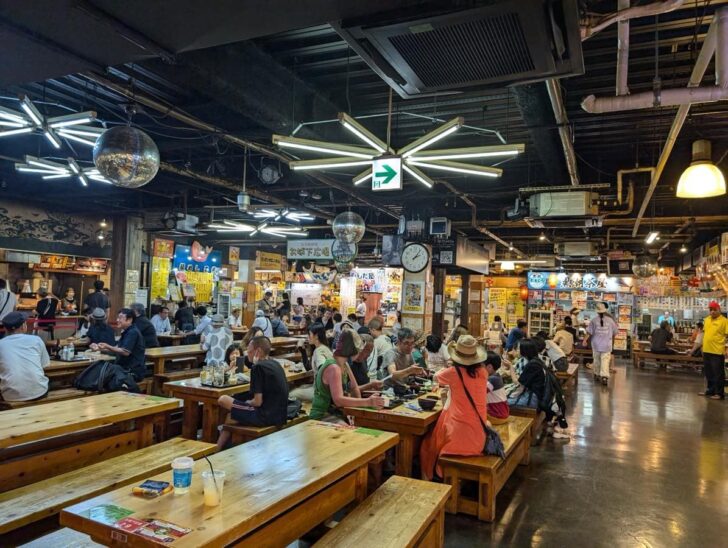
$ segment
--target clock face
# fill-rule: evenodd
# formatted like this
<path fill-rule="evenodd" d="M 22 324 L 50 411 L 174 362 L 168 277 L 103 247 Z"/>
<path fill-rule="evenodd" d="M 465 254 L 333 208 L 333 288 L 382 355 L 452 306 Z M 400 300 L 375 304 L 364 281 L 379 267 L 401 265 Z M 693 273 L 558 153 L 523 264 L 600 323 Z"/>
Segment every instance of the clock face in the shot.
<path fill-rule="evenodd" d="M 405 246 L 401 254 L 401 262 L 403 267 L 408 271 L 414 273 L 420 272 L 426 268 L 430 260 L 430 254 L 428 250 L 424 245 L 417 243 L 413 243 Z"/>

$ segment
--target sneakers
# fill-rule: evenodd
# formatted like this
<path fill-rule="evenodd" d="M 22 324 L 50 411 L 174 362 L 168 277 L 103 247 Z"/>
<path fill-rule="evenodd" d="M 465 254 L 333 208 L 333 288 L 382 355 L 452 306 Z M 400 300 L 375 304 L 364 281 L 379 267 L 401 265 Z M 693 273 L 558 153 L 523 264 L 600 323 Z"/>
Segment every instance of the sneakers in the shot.
<path fill-rule="evenodd" d="M 702 391 L 697 394 L 700 396 L 707 396 L 709 397 L 713 395 L 712 393 L 706 391 Z"/>
<path fill-rule="evenodd" d="M 569 433 L 565 430 L 558 427 L 555 427 L 552 436 L 555 439 L 570 439 L 570 437 Z"/>
<path fill-rule="evenodd" d="M 602 385 L 607 386 L 608 384 L 608 377 L 602 377 L 601 380 Z"/>
<path fill-rule="evenodd" d="M 714 400 L 723 400 L 724 398 L 724 396 L 718 394 L 715 394 L 708 397 L 711 399 Z"/>
<path fill-rule="evenodd" d="M 591 362 L 586 362 L 584 365 L 585 368 L 589 370 L 592 370 L 593 368 L 593 363 Z"/>

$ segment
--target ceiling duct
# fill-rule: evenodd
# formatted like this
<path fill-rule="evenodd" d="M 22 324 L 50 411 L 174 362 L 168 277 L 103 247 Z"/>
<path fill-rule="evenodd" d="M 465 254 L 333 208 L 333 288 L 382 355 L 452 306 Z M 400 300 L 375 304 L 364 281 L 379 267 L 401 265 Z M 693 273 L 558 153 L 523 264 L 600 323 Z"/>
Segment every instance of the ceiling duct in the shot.
<path fill-rule="evenodd" d="M 578 17 L 577 0 L 521 0 L 517 2 L 500 0 L 483 7 L 448 13 L 432 12 L 423 15 L 421 6 L 408 21 L 399 13 L 396 21 L 390 19 L 371 22 L 345 21 L 331 24 L 346 42 L 403 98 L 438 92 L 454 91 L 473 86 L 489 86 L 500 87 L 516 83 L 534 82 L 584 73 Z"/>

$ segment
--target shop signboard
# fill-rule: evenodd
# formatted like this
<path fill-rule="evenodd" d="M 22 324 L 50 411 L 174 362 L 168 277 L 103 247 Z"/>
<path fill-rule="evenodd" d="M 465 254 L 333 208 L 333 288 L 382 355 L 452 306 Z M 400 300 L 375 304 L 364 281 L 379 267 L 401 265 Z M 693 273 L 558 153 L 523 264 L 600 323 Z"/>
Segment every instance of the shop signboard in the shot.
<path fill-rule="evenodd" d="M 325 260 L 329 261 L 333 260 L 331 249 L 335 239 L 306 239 L 302 240 L 289 240 L 287 243 L 287 258 L 294 260 Z"/>
<path fill-rule="evenodd" d="M 157 257 L 170 259 L 174 257 L 174 253 L 175 241 L 167 239 L 155 238 L 153 241 L 153 256 Z"/>
<path fill-rule="evenodd" d="M 206 248 L 202 251 L 196 250 L 199 245 L 196 241 L 192 247 L 183 245 L 176 245 L 173 261 L 173 268 L 179 271 L 203 272 L 214 273 L 220 269 L 222 258 L 220 251 L 214 251 L 210 248 Z"/>
<path fill-rule="evenodd" d="M 489 262 L 490 256 L 489 251 L 481 246 L 475 244 L 466 238 L 462 237 L 457 237 L 456 244 L 455 265 L 478 273 L 488 275 L 489 273 Z"/>
<path fill-rule="evenodd" d="M 610 292 L 629 291 L 631 286 L 628 279 L 608 276 L 603 273 L 586 273 L 582 274 L 578 273 L 569 274 L 562 272 L 558 273 L 535 271 L 530 271 L 527 276 L 527 284 L 529 289 L 540 290 L 546 289 L 567 290 L 601 290 Z M 549 283 L 549 276 L 555 276 L 557 281 L 556 286 L 552 287 Z"/>
<path fill-rule="evenodd" d="M 40 262 L 33 264 L 33 270 L 61 270 L 71 272 L 102 274 L 106 272 L 108 267 L 108 261 L 104 259 L 85 258 L 60 255 L 40 255 Z"/>
<path fill-rule="evenodd" d="M 275 271 L 279 272 L 285 269 L 285 260 L 281 254 L 260 251 L 256 251 L 256 269 L 266 271 Z"/>

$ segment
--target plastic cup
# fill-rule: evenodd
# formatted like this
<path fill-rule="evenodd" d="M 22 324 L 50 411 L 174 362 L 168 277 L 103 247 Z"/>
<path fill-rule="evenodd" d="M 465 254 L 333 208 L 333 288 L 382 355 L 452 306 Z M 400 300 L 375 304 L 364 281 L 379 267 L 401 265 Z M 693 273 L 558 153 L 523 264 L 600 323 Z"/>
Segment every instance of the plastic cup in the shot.
<path fill-rule="evenodd" d="M 173 475 L 173 484 L 175 494 L 180 494 L 187 493 L 191 485 L 194 460 L 189 457 L 179 457 L 174 459 L 172 463 Z"/>
<path fill-rule="evenodd" d="M 207 506 L 216 506 L 220 504 L 222 496 L 225 477 L 225 471 L 214 470 L 214 480 L 212 471 L 203 471 L 202 474 L 203 485 L 204 503 Z"/>

